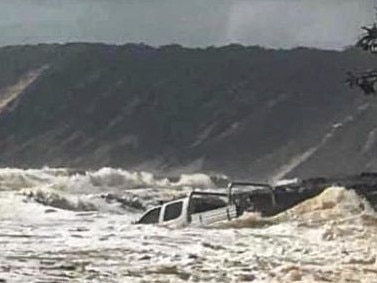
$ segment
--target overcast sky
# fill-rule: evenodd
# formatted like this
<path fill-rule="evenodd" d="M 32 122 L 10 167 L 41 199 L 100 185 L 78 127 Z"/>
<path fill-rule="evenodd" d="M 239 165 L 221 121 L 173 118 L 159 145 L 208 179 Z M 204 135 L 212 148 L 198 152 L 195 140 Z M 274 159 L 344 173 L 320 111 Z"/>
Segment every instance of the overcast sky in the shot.
<path fill-rule="evenodd" d="M 338 49 L 353 44 L 360 32 L 360 26 L 372 23 L 375 15 L 376 0 L 371 0 L 0 0 L 0 45 L 27 43 L 81 41 L 90 41 L 114 43 L 142 42 L 153 45 L 177 43 L 187 46 L 198 46 L 221 45 L 232 43 L 241 43 L 247 45 L 259 45 L 277 48 L 288 48 L 298 46 L 307 46 L 331 49 Z"/>

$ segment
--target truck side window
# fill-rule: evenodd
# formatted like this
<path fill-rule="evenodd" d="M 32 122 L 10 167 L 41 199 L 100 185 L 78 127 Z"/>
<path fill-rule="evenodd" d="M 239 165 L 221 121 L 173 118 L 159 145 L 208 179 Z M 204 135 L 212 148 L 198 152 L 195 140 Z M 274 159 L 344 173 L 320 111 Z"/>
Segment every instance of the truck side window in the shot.
<path fill-rule="evenodd" d="M 181 215 L 183 204 L 183 202 L 177 202 L 166 206 L 163 220 L 166 221 L 172 220 L 177 218 Z"/>
<path fill-rule="evenodd" d="M 160 207 L 153 209 L 148 212 L 142 217 L 138 223 L 143 224 L 153 224 L 158 223 L 159 219 L 160 211 L 161 211 L 161 207 Z"/>
<path fill-rule="evenodd" d="M 220 198 L 215 198 L 209 197 L 207 198 L 193 198 L 191 199 L 190 208 L 190 213 L 194 214 L 203 212 L 219 208 L 224 207 L 227 205 L 225 201 Z"/>

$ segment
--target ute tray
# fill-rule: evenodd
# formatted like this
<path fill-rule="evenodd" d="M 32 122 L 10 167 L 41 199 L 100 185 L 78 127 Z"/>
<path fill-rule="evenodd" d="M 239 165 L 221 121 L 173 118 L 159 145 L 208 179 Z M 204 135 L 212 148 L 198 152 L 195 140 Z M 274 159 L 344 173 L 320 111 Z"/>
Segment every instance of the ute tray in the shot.
<path fill-rule="evenodd" d="M 231 220 L 235 218 L 237 218 L 237 209 L 235 205 L 230 206 L 223 207 L 203 212 L 194 214 L 191 215 L 191 221 L 190 223 L 195 226 L 206 226 L 211 224 L 214 223 L 222 221 Z"/>

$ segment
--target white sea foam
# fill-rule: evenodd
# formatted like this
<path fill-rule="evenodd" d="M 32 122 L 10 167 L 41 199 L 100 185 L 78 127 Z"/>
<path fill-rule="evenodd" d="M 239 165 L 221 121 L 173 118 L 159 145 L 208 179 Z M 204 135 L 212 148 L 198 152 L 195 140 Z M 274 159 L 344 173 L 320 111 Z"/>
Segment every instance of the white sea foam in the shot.
<path fill-rule="evenodd" d="M 196 174 L 192 174 L 190 175 L 186 174 L 182 174 L 178 182 L 171 184 L 175 187 L 185 187 L 183 186 L 190 187 L 211 188 L 215 188 L 215 184 L 214 184 L 209 176 L 205 174 L 198 173 Z"/>
<path fill-rule="evenodd" d="M 106 168 L 96 171 L 77 174 L 67 169 L 53 169 L 46 168 L 38 170 L 0 169 L 0 228 L 0 278 L 12 282 L 204 282 L 293 282 L 375 282 L 377 271 L 376 257 L 377 253 L 377 218 L 365 201 L 352 191 L 337 187 L 327 189 L 320 195 L 304 202 L 274 217 L 264 218 L 254 213 L 246 214 L 232 222 L 223 223 L 220 229 L 187 227 L 183 229 L 173 229 L 169 227 L 134 225 L 130 224 L 132 219 L 136 218 L 138 211 L 128 209 L 126 204 L 139 199 L 145 206 L 163 198 L 174 198 L 191 190 L 185 186 L 209 185 L 205 176 L 183 176 L 176 182 L 142 173 L 134 173 L 118 169 Z M 121 208 L 122 200 L 126 205 Z"/>
<path fill-rule="evenodd" d="M 114 188 L 127 189 L 156 187 L 161 188 L 197 187 L 215 187 L 210 176 L 201 173 L 193 174 L 182 174 L 177 182 L 170 181 L 166 178 L 156 178 L 152 173 L 144 172 L 133 172 L 121 169 L 107 168 L 103 168 L 97 171 L 89 171 L 77 173 L 73 170 L 64 168 L 58 169 L 47 168 L 39 169 L 30 169 L 26 170 L 10 168 L 4 168 L 0 170 L 0 190 L 14 190 L 39 186 L 47 184 L 49 185 L 54 184 L 62 189 L 67 190 L 72 192 L 76 190 L 82 192 L 84 191 L 89 192 L 96 191 L 99 187 L 101 192 L 107 188 Z"/>
<path fill-rule="evenodd" d="M 34 201 L 40 204 L 47 206 L 66 210 L 79 211 L 94 211 L 98 209 L 93 203 L 88 200 L 84 200 L 84 196 L 80 197 L 76 195 L 70 195 L 60 191 L 58 191 L 48 187 L 41 187 L 34 189 L 24 189 L 20 192 L 22 195 L 27 197 L 26 201 Z"/>

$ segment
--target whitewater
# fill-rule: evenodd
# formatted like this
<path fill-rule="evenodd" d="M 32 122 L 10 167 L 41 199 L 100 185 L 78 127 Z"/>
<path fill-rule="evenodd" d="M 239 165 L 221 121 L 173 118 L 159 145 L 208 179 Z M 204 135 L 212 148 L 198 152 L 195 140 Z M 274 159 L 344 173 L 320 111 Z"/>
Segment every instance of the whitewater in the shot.
<path fill-rule="evenodd" d="M 184 196 L 193 189 L 216 188 L 213 180 L 205 174 L 182 175 L 175 180 L 156 176 L 146 172 L 131 172 L 119 169 L 105 168 L 95 171 L 80 171 L 62 168 L 23 169 L 3 168 L 0 172 L 0 282 L 203 282 L 377 282 L 377 216 L 368 203 L 351 190 L 331 186 L 320 195 L 274 217 L 262 217 L 255 213 L 248 213 L 233 221 L 220 223 L 213 227 L 194 228 L 190 227 L 179 228 L 160 225 L 133 225 L 132 222 L 138 218 L 144 210 L 160 202 Z"/>

